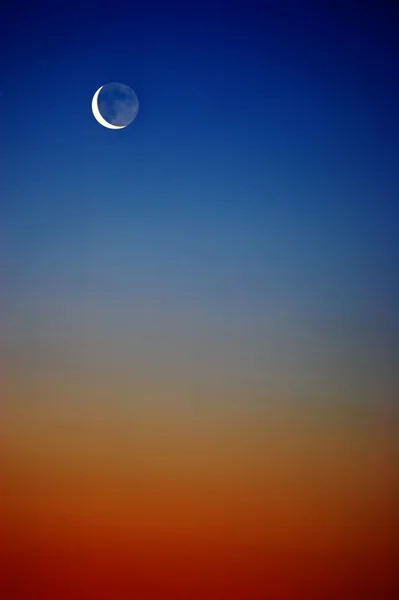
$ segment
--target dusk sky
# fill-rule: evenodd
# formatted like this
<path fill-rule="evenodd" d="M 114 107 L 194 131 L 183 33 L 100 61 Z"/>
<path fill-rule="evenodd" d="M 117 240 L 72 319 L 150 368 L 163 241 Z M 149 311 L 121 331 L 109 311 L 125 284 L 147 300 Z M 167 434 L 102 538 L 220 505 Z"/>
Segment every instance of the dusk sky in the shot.
<path fill-rule="evenodd" d="M 399 386 L 399 17 L 391 2 L 374 3 L 374 9 L 347 3 L 246 1 L 226 3 L 120 2 L 106 4 L 14 3 L 1 19 L 0 122 L 2 142 L 0 152 L 0 387 L 5 501 L 0 514 L 8 542 L 0 549 L 7 572 L 30 587 L 14 589 L 5 599 L 95 598 L 270 599 L 344 599 L 340 585 L 352 590 L 350 600 L 390 599 L 393 583 L 390 565 L 398 546 L 392 532 L 397 524 L 393 508 L 399 493 L 397 430 Z M 90 103 L 98 87 L 120 81 L 135 90 L 141 106 L 136 120 L 122 131 L 109 130 L 95 121 Z M 305 555 L 315 564 L 321 593 L 309 593 L 309 581 Z M 74 576 L 63 575 L 65 547 L 75 568 Z M 143 562 L 135 580 L 131 557 L 137 554 Z M 345 563 L 351 560 L 357 575 L 346 579 Z M 178 563 L 186 574 L 183 584 L 173 576 Z M 246 559 L 238 559 L 244 543 L 249 548 Z M 123 558 L 117 569 L 113 561 L 118 551 Z"/>

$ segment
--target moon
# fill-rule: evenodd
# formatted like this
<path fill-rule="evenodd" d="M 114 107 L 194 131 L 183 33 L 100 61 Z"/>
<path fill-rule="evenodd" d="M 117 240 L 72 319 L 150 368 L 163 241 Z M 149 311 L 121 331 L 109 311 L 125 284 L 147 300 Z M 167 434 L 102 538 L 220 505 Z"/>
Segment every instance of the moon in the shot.
<path fill-rule="evenodd" d="M 94 116 L 98 123 L 107 128 L 112 129 L 123 129 L 133 122 L 137 115 L 139 107 L 138 98 L 134 91 L 126 85 L 121 83 L 111 83 L 100 87 L 95 93 L 92 100 L 92 111 Z"/>

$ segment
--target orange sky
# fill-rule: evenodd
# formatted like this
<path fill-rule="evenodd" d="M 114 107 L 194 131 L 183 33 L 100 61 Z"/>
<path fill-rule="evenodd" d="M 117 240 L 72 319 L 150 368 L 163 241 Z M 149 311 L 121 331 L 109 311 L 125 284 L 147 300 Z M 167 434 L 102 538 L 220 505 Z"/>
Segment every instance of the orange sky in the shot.
<path fill-rule="evenodd" d="M 399 497 L 396 473 L 398 458 L 393 426 L 379 410 L 352 421 L 325 411 L 317 416 L 288 404 L 270 405 L 268 410 L 238 411 L 176 404 L 164 409 L 143 408 L 134 415 L 123 408 L 104 404 L 81 406 L 42 402 L 40 406 L 8 409 L 6 421 L 2 423 L 3 461 L 2 477 L 3 499 L 1 514 L 5 536 L 2 546 L 3 564 L 20 571 L 22 579 L 29 573 L 32 594 L 45 587 L 64 593 L 68 568 L 73 570 L 67 581 L 77 599 L 96 589 L 95 581 L 102 581 L 94 598 L 111 597 L 104 590 L 120 585 L 121 593 L 135 576 L 143 598 L 166 594 L 195 599 L 204 585 L 210 598 L 212 588 L 218 598 L 243 598 L 245 588 L 254 599 L 273 590 L 271 598 L 294 598 L 294 582 L 307 588 L 316 577 L 322 587 L 335 574 L 336 584 L 345 580 L 348 561 L 364 574 L 348 578 L 352 585 L 370 579 L 369 586 L 393 586 L 390 563 L 394 555 L 395 500 Z"/>

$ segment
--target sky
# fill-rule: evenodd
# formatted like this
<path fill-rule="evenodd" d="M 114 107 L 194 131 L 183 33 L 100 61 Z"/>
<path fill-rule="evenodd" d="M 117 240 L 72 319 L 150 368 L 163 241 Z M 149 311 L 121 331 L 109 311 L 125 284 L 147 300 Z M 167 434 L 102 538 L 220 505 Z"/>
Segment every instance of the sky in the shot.
<path fill-rule="evenodd" d="M 394 505 L 399 489 L 394 473 L 398 465 L 397 429 L 399 302 L 399 150 L 399 15 L 387 1 L 360 8 L 351 3 L 227 2 L 114 4 L 10 3 L 0 27 L 2 66 L 0 78 L 0 256 L 0 386 L 4 415 L 2 426 L 5 502 L 0 512 L 8 540 L 1 550 L 9 573 L 32 587 L 19 590 L 23 598 L 109 596 L 134 588 L 141 598 L 279 598 L 309 597 L 309 585 L 320 585 L 320 597 L 343 598 L 340 585 L 363 597 L 381 598 L 393 585 L 391 561 L 396 551 Z M 137 118 L 128 128 L 116 131 L 103 128 L 93 117 L 90 103 L 97 88 L 118 81 L 134 89 L 141 104 Z M 344 568 L 349 556 L 356 568 L 349 578 Z"/>

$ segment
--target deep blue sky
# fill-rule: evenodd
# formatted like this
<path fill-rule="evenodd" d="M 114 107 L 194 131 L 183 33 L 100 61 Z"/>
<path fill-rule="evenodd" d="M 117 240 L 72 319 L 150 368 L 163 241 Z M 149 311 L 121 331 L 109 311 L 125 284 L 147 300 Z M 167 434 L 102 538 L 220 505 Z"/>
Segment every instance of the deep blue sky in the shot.
<path fill-rule="evenodd" d="M 28 327 L 41 313 L 59 320 L 63 303 L 83 306 L 82 296 L 107 315 L 111 305 L 122 322 L 159 314 L 159 324 L 175 313 L 211 329 L 225 323 L 224 335 L 238 326 L 237 335 L 267 339 L 267 322 L 283 331 L 317 331 L 322 339 L 338 336 L 336 355 L 353 353 L 352 337 L 356 347 L 371 349 L 364 367 L 383 355 L 383 369 L 393 361 L 398 302 L 399 84 L 398 17 L 388 3 L 354 9 L 350 3 L 290 3 L 264 2 L 198 3 L 198 7 L 159 3 L 60 4 L 12 5 L 2 20 L 1 123 L 1 247 L 6 295 L 5 322 L 19 305 L 18 319 Z M 91 115 L 91 97 L 99 86 L 113 81 L 125 82 L 137 92 L 141 109 L 135 122 L 122 132 L 103 129 Z M 69 318 L 79 320 L 77 309 Z"/>

